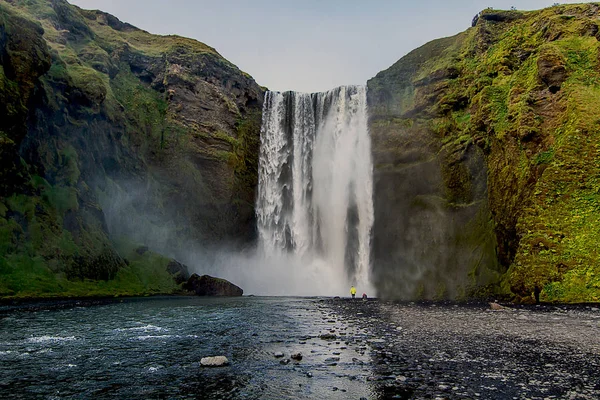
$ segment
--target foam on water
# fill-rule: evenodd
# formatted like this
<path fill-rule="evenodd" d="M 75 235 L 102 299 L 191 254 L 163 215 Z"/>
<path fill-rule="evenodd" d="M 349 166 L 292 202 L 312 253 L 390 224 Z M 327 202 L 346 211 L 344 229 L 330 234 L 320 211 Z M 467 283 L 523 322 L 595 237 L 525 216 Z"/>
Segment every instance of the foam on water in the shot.
<path fill-rule="evenodd" d="M 41 336 L 37 337 L 32 337 L 26 340 L 29 343 L 55 343 L 72 341 L 77 340 L 74 336 L 63 337 L 53 336 Z"/>

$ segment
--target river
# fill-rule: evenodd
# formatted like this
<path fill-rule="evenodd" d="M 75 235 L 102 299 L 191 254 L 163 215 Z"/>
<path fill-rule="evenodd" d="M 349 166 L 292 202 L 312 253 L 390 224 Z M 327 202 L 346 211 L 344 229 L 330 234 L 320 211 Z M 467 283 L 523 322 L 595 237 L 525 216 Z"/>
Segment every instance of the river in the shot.
<path fill-rule="evenodd" d="M 474 305 L 394 303 L 342 299 L 259 297 L 223 298 L 165 297 L 111 301 L 97 305 L 47 303 L 0 307 L 0 399 L 114 398 L 119 399 L 399 399 L 422 398 L 457 399 L 545 399 L 549 398 L 600 399 L 600 311 L 593 307 L 558 307 L 551 306 L 490 310 L 487 304 Z M 224 355 L 231 361 L 228 366 L 211 368 L 200 365 L 201 357 Z M 291 360 L 293 353 L 302 353 L 302 360 Z"/>

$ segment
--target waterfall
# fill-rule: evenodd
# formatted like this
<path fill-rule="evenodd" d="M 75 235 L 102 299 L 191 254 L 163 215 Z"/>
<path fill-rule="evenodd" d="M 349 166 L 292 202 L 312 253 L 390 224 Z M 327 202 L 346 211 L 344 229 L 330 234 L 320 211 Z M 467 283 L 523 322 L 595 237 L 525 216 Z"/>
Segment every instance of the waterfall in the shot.
<path fill-rule="evenodd" d="M 367 124 L 366 88 L 362 86 L 345 86 L 323 93 L 267 92 L 264 100 L 259 169 L 259 182 L 256 209 L 260 245 L 266 257 L 278 258 L 282 253 L 293 257 L 294 262 L 287 262 L 277 268 L 304 269 L 306 274 L 299 270 L 289 271 L 290 278 L 306 275 L 312 290 L 299 289 L 296 294 L 346 294 L 351 284 L 356 285 L 359 292 L 372 290 L 369 282 L 371 229 L 373 224 L 372 171 L 371 147 Z"/>

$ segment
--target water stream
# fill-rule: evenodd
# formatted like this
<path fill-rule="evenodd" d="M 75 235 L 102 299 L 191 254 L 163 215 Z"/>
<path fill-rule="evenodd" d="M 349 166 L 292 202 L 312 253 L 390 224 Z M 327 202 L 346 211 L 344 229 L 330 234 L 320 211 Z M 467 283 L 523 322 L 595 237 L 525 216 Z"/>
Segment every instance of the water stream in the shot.
<path fill-rule="evenodd" d="M 366 342 L 367 332 L 330 314 L 318 299 L 245 297 L 241 298 L 171 298 L 137 299 L 98 306 L 28 312 L 12 312 L 2 315 L 0 306 L 0 399 L 65 398 L 165 399 L 169 398 L 230 399 L 295 399 L 326 398 L 337 399 L 371 397 L 365 379 L 371 374 L 368 351 L 354 348 Z M 200 365 L 201 357 L 224 355 L 231 361 L 229 367 L 207 368 Z M 334 332 L 338 340 L 323 340 L 319 335 Z M 290 360 L 292 353 L 303 353 L 302 361 Z M 278 352 L 285 354 L 280 359 L 273 355 Z"/>

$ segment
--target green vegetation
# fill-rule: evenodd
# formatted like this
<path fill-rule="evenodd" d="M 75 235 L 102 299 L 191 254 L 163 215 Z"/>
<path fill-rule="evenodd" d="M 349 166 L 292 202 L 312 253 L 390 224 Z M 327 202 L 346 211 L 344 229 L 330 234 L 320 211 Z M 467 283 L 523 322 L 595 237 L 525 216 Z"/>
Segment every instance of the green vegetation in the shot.
<path fill-rule="evenodd" d="M 16 0 L 0 3 L 0 52 L 2 60 L 0 67 L 0 191 L 0 297 L 95 296 L 170 293 L 178 289 L 166 269 L 169 259 L 151 252 L 137 253 L 135 247 L 112 243 L 100 201 L 111 202 L 110 196 L 127 190 L 131 181 L 153 187 L 148 205 L 187 239 L 197 239 L 204 223 L 214 230 L 231 231 L 231 226 L 219 227 L 220 214 L 205 222 L 205 208 L 224 205 L 239 198 L 245 202 L 243 211 L 229 213 L 230 224 L 243 213 L 242 224 L 249 220 L 244 213 L 252 213 L 256 171 L 252 164 L 257 158 L 260 114 L 256 112 L 260 106 L 245 107 L 239 94 L 255 101 L 261 96 L 260 89 L 252 79 L 205 44 L 177 36 L 157 36 L 131 26 L 106 13 L 82 10 L 63 0 Z M 128 210 L 141 220 L 151 220 L 137 205 Z M 171 202 L 190 203 L 174 212 L 167 210 Z M 228 84 L 244 91 L 232 93 Z M 172 237 L 170 243 L 178 243 L 181 237 Z M 152 220 L 153 224 L 161 225 L 163 221 Z"/>
<path fill-rule="evenodd" d="M 0 274 L 2 278 L 0 282 L 0 298 L 58 297 L 93 297 L 116 296 L 139 296 L 157 294 L 168 294 L 176 292 L 179 288 L 166 270 L 169 260 L 163 257 L 148 253 L 143 256 L 139 256 L 129 265 L 119 270 L 115 278 L 107 281 L 89 280 L 71 280 L 62 274 L 58 274 L 49 267 L 42 257 L 35 257 L 11 255 L 6 257 L 0 257 Z"/>
<path fill-rule="evenodd" d="M 531 301 L 535 287 L 541 290 L 541 300 L 555 302 L 600 302 L 599 278 L 600 274 L 600 205 L 598 147 L 600 140 L 600 50 L 596 4 L 554 6 L 545 10 L 529 12 L 484 10 L 476 26 L 457 36 L 430 43 L 412 53 L 369 83 L 370 89 L 381 90 L 385 83 L 394 90 L 391 95 L 400 108 L 397 112 L 420 124 L 430 120 L 431 131 L 441 140 L 443 152 L 459 153 L 475 143 L 486 156 L 491 229 L 497 238 L 499 258 L 506 272 L 497 287 L 516 300 Z M 459 198 L 468 183 L 455 166 L 445 166 L 445 184 L 452 196 Z M 395 109 L 375 105 L 375 112 L 385 116 Z M 404 83 L 389 83 L 399 74 L 404 74 Z M 489 21 L 484 17 L 490 13 L 496 14 Z"/>

